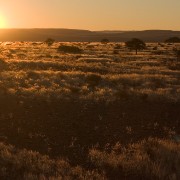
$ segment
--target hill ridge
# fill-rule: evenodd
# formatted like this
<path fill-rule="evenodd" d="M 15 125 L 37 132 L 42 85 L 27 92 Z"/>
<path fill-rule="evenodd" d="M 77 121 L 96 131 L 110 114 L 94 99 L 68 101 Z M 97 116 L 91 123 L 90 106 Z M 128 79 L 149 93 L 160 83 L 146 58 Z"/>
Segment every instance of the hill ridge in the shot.
<path fill-rule="evenodd" d="M 103 31 L 94 31 L 79 29 L 54 28 L 40 28 L 18 29 L 14 28 L 12 29 L 0 29 L 0 41 L 43 41 L 47 39 L 48 38 L 52 38 L 56 40 L 56 41 L 67 42 L 94 42 L 99 41 L 104 38 L 108 38 L 110 41 L 115 42 L 123 42 L 128 40 L 132 38 L 139 38 L 147 42 L 164 42 L 167 38 L 176 36 L 180 38 L 180 31 L 166 30 L 154 30 L 132 31 L 116 31 L 112 30 L 108 31 L 109 30 Z"/>

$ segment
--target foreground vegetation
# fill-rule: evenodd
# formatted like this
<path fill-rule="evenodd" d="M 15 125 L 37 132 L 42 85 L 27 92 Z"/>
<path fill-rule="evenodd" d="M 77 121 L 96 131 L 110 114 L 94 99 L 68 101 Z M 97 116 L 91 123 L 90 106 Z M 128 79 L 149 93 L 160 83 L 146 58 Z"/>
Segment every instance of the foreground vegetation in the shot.
<path fill-rule="evenodd" d="M 0 175 L 1 179 L 29 179 L 33 180 L 40 179 L 93 179 L 105 179 L 105 176 L 94 171 L 88 171 L 81 168 L 80 166 L 72 167 L 70 165 L 67 161 L 63 160 L 55 160 L 51 159 L 47 156 L 44 156 L 36 152 L 29 151 L 25 150 L 16 150 L 13 146 L 7 145 L 5 145 L 1 143 L 0 146 L 0 162 L 1 160 L 0 169 Z"/>
<path fill-rule="evenodd" d="M 179 49 L 179 44 L 148 43 L 145 50 L 138 52 L 138 56 L 134 51 L 129 51 L 124 43 L 55 43 L 50 45 L 40 42 L 17 42 L 11 43 L 7 42 L 0 45 L 0 126 L 1 155 L 1 177 L 5 179 L 59 179 L 107 179 L 165 179 L 179 179 L 179 150 L 180 118 L 180 61 L 173 49 Z M 63 50 L 67 47 L 78 47 L 72 52 L 68 53 Z M 15 148 L 11 146 L 4 144 L 13 144 Z M 59 47 L 64 47 L 60 51 Z"/>
<path fill-rule="evenodd" d="M 88 161 L 92 168 L 97 170 L 86 170 L 79 166 L 73 167 L 69 164 L 67 160 L 57 160 L 51 159 L 47 156 L 42 155 L 36 152 L 29 151 L 25 150 L 18 150 L 13 147 L 9 145 L 0 144 L 0 177 L 4 179 L 64 179 L 83 179 L 87 180 L 92 179 L 160 179 L 180 179 L 180 145 L 174 142 L 166 140 L 151 139 L 145 140 L 138 143 L 130 144 L 126 147 L 124 147 L 118 143 L 110 149 L 100 150 L 94 148 L 89 151 Z"/>

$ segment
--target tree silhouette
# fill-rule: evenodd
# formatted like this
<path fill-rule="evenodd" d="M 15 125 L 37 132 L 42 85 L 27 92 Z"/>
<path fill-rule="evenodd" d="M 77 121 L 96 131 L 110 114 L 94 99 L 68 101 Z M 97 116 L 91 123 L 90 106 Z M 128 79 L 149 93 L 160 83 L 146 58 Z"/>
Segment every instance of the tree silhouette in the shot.
<path fill-rule="evenodd" d="M 44 42 L 49 46 L 54 45 L 52 44 L 56 41 L 53 39 L 49 38 Z"/>
<path fill-rule="evenodd" d="M 138 50 L 142 50 L 146 48 L 146 44 L 141 40 L 136 38 L 133 38 L 132 40 L 125 42 L 126 47 L 127 47 L 131 50 L 135 50 L 136 52 L 136 56 L 138 51 Z"/>

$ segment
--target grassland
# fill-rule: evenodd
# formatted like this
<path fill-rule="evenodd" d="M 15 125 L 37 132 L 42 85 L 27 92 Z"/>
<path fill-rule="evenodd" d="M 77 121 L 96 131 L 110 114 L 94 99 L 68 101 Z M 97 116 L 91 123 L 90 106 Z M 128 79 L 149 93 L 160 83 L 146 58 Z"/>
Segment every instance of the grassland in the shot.
<path fill-rule="evenodd" d="M 55 43 L 49 47 L 42 42 L 1 42 L 0 47 L 0 139 L 2 143 L 0 147 L 0 177 L 6 179 L 105 179 L 180 179 L 180 163 L 179 145 L 180 123 L 180 61 L 174 54 L 174 48 L 180 48 L 179 44 L 147 43 L 147 49 L 136 55 L 125 47 L 123 43 L 110 43 L 106 44 L 96 43 Z M 61 53 L 57 50 L 60 45 L 74 45 L 82 49 L 84 53 L 76 54 Z"/>

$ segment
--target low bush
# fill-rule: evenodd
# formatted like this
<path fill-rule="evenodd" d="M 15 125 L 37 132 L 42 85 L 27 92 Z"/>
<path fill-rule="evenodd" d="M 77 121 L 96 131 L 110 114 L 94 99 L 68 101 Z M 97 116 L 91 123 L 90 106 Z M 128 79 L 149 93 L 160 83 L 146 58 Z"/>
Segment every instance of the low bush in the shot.
<path fill-rule="evenodd" d="M 5 70 L 7 67 L 7 63 L 2 59 L 0 59 L 0 70 Z"/>
<path fill-rule="evenodd" d="M 56 41 L 53 39 L 49 38 L 44 42 L 49 46 L 54 45 L 52 44 Z"/>
<path fill-rule="evenodd" d="M 101 40 L 101 43 L 104 44 L 108 44 L 110 42 L 109 39 L 104 38 L 104 39 Z"/>
<path fill-rule="evenodd" d="M 89 86 L 93 87 L 98 86 L 101 80 L 101 76 L 96 74 L 91 74 L 86 77 L 86 81 L 89 85 Z"/>
<path fill-rule="evenodd" d="M 80 53 L 79 54 L 83 52 L 83 50 L 76 46 L 75 46 L 62 45 L 58 47 L 58 52 L 69 53 L 78 53 L 76 54 Z"/>

